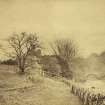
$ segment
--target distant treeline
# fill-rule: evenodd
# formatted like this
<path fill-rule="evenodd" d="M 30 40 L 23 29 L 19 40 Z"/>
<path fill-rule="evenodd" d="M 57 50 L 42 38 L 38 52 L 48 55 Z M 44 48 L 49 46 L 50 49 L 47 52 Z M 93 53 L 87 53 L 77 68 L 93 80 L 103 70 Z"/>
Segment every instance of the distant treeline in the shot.
<path fill-rule="evenodd" d="M 10 65 L 17 65 L 17 64 L 16 60 L 10 59 L 6 60 L 1 61 L 1 64 Z"/>
<path fill-rule="evenodd" d="M 98 75 L 96 74 L 94 75 L 98 76 L 98 78 L 102 79 L 102 77 L 105 77 L 104 71 L 105 69 L 105 52 L 102 52 L 102 53 L 98 55 L 99 54 L 95 54 L 95 53 L 90 55 L 89 57 L 85 58 L 81 57 L 77 57 L 73 60 L 72 64 L 71 69 L 73 72 L 74 77 L 78 80 L 82 80 L 80 81 L 87 79 L 87 75 L 89 75 L 89 71 L 90 72 L 94 74 L 94 72 L 98 73 Z M 43 57 L 42 55 L 40 62 L 44 71 L 46 72 L 50 72 L 52 75 L 50 76 L 54 76 L 59 75 L 61 76 L 62 72 L 62 69 L 60 64 L 59 63 L 57 58 L 55 57 L 57 56 L 51 55 L 44 55 Z"/>
<path fill-rule="evenodd" d="M 105 52 L 101 53 L 100 55 L 94 54 L 90 54 L 92 55 L 86 58 L 81 57 L 77 57 L 73 60 L 72 65 L 71 71 L 72 69 L 73 71 L 73 75 L 74 75 L 76 79 L 81 80 L 81 79 L 85 80 L 85 76 L 84 78 L 85 75 L 83 74 L 89 71 L 92 71 L 93 69 L 93 73 L 95 71 L 99 73 L 100 74 L 99 77 L 105 76 L 104 75 L 103 71 L 105 70 Z M 44 56 L 40 56 L 39 60 L 36 62 L 42 66 L 42 70 L 46 72 L 44 73 L 49 73 L 45 75 L 48 75 L 50 74 L 51 77 L 53 77 L 57 75 L 60 76 L 62 76 L 62 70 L 61 65 L 60 65 L 58 60 L 55 55 L 42 55 Z M 17 65 L 17 64 L 16 60 L 10 59 L 2 61 L 1 60 L 1 64 L 10 65 Z M 80 75 L 84 75 L 84 76 L 82 76 Z"/>
<path fill-rule="evenodd" d="M 52 75 L 51 76 L 61 75 L 61 67 L 57 59 L 54 55 L 44 55 L 43 57 L 42 55 L 40 62 L 44 71 L 47 72 L 48 72 Z"/>

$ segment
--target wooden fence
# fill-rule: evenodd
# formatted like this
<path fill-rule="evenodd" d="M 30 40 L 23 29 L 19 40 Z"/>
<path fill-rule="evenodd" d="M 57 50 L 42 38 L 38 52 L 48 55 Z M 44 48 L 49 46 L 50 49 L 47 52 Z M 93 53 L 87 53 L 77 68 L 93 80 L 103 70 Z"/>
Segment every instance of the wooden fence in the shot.
<path fill-rule="evenodd" d="M 81 85 L 83 84 L 79 85 L 78 84 L 78 83 L 71 81 L 73 80 L 68 80 L 58 75 L 54 74 L 54 78 L 58 79 L 62 81 L 67 85 L 70 87 L 71 91 L 71 93 L 78 97 L 81 101 L 82 101 L 83 105 L 105 105 L 105 94 L 101 92 L 96 92 L 96 88 L 94 87 L 88 88 L 84 88 L 86 87 Z M 46 75 L 45 76 L 47 75 L 47 77 L 52 78 L 50 77 L 52 74 L 50 72 L 46 74 L 46 71 L 45 73 Z"/>
<path fill-rule="evenodd" d="M 71 82 L 71 91 L 74 95 L 78 96 L 81 101 L 82 101 L 83 105 L 105 105 L 105 94 L 100 92 L 96 92 L 95 89 L 95 87 L 90 88 L 86 89 L 88 88 L 85 88 L 85 86 L 81 87 L 76 84 L 77 83 L 72 84 Z"/>

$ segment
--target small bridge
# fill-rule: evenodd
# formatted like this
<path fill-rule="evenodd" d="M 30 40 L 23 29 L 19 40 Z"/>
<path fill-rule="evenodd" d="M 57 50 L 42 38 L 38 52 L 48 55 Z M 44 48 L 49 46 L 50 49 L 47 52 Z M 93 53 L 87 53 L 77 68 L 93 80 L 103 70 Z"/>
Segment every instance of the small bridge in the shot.
<path fill-rule="evenodd" d="M 88 74 L 86 77 L 87 81 L 88 79 L 95 80 L 100 79 L 100 77 L 99 77 L 95 74 Z"/>

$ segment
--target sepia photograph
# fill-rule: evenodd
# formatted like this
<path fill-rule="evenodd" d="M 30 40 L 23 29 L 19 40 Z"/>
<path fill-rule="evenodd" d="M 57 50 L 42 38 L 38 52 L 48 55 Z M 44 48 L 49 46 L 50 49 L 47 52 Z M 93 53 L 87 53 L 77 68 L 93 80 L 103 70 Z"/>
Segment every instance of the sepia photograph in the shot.
<path fill-rule="evenodd" d="M 0 105 L 105 105 L 105 0 L 0 0 Z"/>

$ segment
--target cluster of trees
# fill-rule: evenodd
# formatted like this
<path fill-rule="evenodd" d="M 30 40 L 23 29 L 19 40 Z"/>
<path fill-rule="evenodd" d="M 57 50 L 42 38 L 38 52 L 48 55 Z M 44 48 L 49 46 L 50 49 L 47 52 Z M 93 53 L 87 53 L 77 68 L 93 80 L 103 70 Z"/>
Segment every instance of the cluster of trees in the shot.
<path fill-rule="evenodd" d="M 24 73 L 26 69 L 30 68 L 36 60 L 33 59 L 36 58 L 40 58 L 40 63 L 44 66 L 42 66 L 45 71 L 48 71 L 58 73 L 58 70 L 60 75 L 67 78 L 71 78 L 73 77 L 72 72 L 71 65 L 72 67 L 72 62 L 75 57 L 77 54 L 77 49 L 74 44 L 72 40 L 65 39 L 61 39 L 57 40 L 52 44 L 51 45 L 52 51 L 52 55 L 44 55 L 43 57 L 41 53 L 42 49 L 42 48 L 38 37 L 36 33 L 32 34 L 33 33 L 29 33 L 23 32 L 19 34 L 13 34 L 10 38 L 9 36 L 8 42 L 11 48 L 11 53 L 9 55 L 11 59 L 7 62 L 3 62 L 9 64 L 9 63 L 13 63 L 17 65 L 20 71 L 20 72 Z"/>
<path fill-rule="evenodd" d="M 15 58 L 16 61 L 18 65 L 19 70 L 23 73 L 24 73 L 27 68 L 31 67 L 34 61 L 33 57 L 37 56 L 37 53 L 39 53 L 41 49 L 41 47 L 37 36 L 35 32 L 35 34 L 28 34 L 24 32 L 22 33 L 19 35 L 20 34 L 15 34 L 11 36 L 8 40 L 8 42 L 12 49 L 11 48 L 12 52 L 10 55 L 11 57 Z"/>

